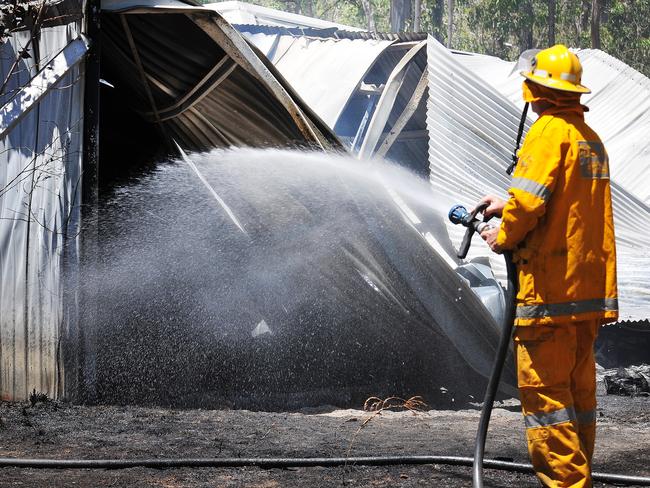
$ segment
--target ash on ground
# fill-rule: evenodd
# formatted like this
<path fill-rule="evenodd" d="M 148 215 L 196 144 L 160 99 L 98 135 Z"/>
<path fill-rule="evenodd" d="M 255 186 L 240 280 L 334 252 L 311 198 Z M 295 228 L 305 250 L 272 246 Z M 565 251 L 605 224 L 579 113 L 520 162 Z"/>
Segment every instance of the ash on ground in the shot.
<path fill-rule="evenodd" d="M 33 404 L 0 403 L 0 457 L 17 457 L 71 459 L 126 458 L 297 457 L 320 457 L 406 455 L 471 455 L 480 410 L 384 411 L 363 425 L 371 413 L 360 410 L 343 410 L 331 407 L 279 413 L 226 410 L 169 409 L 122 406 L 81 406 L 56 403 L 35 398 Z M 430 465 L 416 466 L 274 469 L 239 468 L 229 469 L 204 468 L 198 469 L 55 470 L 6 468 L 0 470 L 0 487 L 83 486 L 144 487 L 162 486 L 185 487 L 347 487 L 351 486 L 404 487 L 434 486 L 444 488 L 471 486 L 470 468 Z M 599 386 L 598 435 L 594 466 L 595 471 L 650 477 L 647 455 L 650 450 L 650 398 L 606 395 L 602 382 Z M 518 403 L 511 399 L 494 410 L 486 448 L 486 457 L 528 463 L 523 423 Z M 486 486 L 508 488 L 515 486 L 524 488 L 540 486 L 532 476 L 486 470 Z M 612 485 L 595 483 L 598 488 Z"/>

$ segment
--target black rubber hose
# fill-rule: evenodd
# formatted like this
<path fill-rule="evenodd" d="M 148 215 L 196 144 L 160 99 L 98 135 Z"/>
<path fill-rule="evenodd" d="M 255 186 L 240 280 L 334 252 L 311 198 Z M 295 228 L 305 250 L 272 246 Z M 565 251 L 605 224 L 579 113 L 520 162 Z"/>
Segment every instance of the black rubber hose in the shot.
<path fill-rule="evenodd" d="M 515 302 L 518 285 L 517 272 L 510 252 L 504 252 L 507 272 L 507 287 L 508 297 L 506 301 L 507 306 L 500 338 L 495 359 L 484 398 L 482 409 L 476 436 L 472 474 L 473 478 L 473 488 L 483 488 L 483 472 L 485 443 L 494 402 L 498 388 L 504 364 L 506 360 L 512 334 L 515 315 Z"/>
<path fill-rule="evenodd" d="M 117 459 L 39 459 L 17 458 L 0 458 L 0 468 L 12 467 L 42 469 L 123 469 L 142 467 L 158 469 L 177 468 L 220 468 L 257 467 L 266 469 L 275 468 L 323 467 L 358 466 L 424 465 L 429 464 L 439 464 L 461 466 L 473 466 L 473 457 L 427 455 L 429 456 L 387 456 L 320 458 L 201 458 Z M 650 477 L 620 475 L 594 472 L 591 477 L 596 481 L 627 485 L 650 486 Z M 484 468 L 523 473 L 534 473 L 531 464 L 485 459 L 483 463 Z"/>

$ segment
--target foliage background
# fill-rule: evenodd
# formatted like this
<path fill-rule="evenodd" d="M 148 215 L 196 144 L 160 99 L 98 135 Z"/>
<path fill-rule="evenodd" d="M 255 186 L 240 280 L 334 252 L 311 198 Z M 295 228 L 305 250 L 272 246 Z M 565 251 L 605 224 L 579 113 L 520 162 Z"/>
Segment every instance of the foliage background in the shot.
<path fill-rule="evenodd" d="M 448 45 L 449 12 L 452 12 L 452 30 L 451 48 L 487 54 L 511 60 L 516 59 L 522 51 L 531 48 L 543 48 L 556 43 L 563 43 L 571 47 L 584 48 L 600 48 L 650 77 L 650 0 L 255 0 L 256 4 L 376 31 L 414 31 L 419 22 L 419 31 L 431 33 L 440 41 Z"/>

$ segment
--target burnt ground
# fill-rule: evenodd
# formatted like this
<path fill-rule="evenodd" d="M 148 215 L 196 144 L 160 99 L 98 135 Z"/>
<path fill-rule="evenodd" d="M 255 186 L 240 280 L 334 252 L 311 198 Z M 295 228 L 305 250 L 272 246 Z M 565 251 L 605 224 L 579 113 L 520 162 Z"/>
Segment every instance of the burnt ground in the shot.
<path fill-rule="evenodd" d="M 282 413 L 256 412 L 241 410 L 182 410 L 113 406 L 83 406 L 47 402 L 34 404 L 0 403 L 0 457 L 76 458 L 263 457 L 297 457 L 437 454 L 471 456 L 473 439 L 479 414 L 478 410 L 411 412 L 383 412 L 359 429 L 369 414 L 360 410 L 340 410 L 325 408 Z M 466 487 L 471 485 L 470 468 L 430 465 L 417 466 L 274 469 L 243 468 L 225 469 L 208 468 L 159 470 L 142 468 L 119 470 L 61 470 L 0 468 L 0 487 L 80 486 L 141 487 L 286 487 L 297 486 L 320 487 L 358 486 L 379 487 Z M 650 465 L 647 461 L 650 450 L 650 399 L 607 396 L 601 394 L 599 398 L 597 451 L 594 462 L 596 471 L 645 476 L 650 476 Z M 504 403 L 494 411 L 486 457 L 527 462 L 521 417 L 515 399 Z M 486 487 L 539 487 L 531 476 L 486 470 Z M 614 486 L 596 482 L 597 487 Z"/>

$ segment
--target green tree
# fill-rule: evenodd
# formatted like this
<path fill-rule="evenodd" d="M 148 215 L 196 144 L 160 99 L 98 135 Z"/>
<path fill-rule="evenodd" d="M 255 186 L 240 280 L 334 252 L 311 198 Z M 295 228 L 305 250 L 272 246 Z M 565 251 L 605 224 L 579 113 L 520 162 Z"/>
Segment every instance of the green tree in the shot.
<path fill-rule="evenodd" d="M 650 0 L 454 0 L 453 5 L 453 48 L 488 54 L 511 60 L 516 59 L 523 50 L 533 47 L 542 48 L 558 43 L 578 48 L 599 47 L 647 75 L 650 75 Z M 413 5 L 420 4 L 420 30 L 431 34 L 442 43 L 447 43 L 447 26 L 450 16 L 448 0 L 256 0 L 260 5 L 319 18 L 373 31 L 389 31 L 391 27 L 391 5 L 395 14 L 398 9 L 402 19 L 392 25 L 400 30 L 414 30 Z"/>
<path fill-rule="evenodd" d="M 603 9 L 601 27 L 601 43 L 604 50 L 650 77 L 650 0 L 613 0 L 610 5 Z"/>

